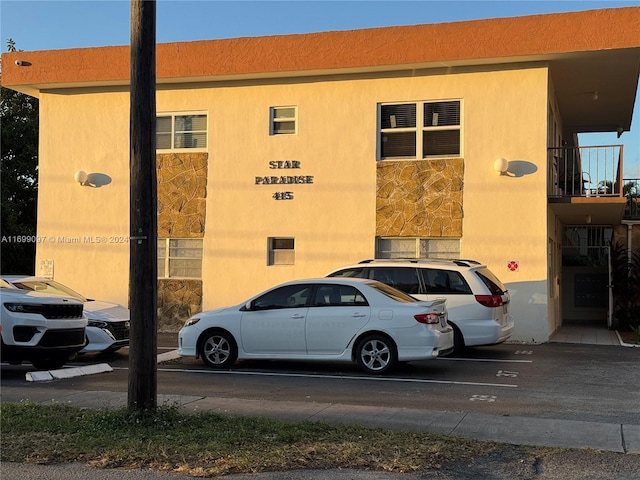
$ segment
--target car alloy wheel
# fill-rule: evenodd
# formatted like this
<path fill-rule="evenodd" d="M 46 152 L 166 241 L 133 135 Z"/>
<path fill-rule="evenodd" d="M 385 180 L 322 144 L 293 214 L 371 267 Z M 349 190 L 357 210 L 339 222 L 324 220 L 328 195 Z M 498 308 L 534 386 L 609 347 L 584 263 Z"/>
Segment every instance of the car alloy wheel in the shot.
<path fill-rule="evenodd" d="M 366 337 L 358 344 L 357 351 L 357 361 L 359 365 L 364 371 L 374 374 L 381 374 L 386 372 L 395 366 L 396 362 L 396 348 L 392 341 L 386 337 L 381 335 L 371 335 Z"/>
<path fill-rule="evenodd" d="M 205 364 L 212 368 L 218 368 L 218 369 L 231 367 L 237 358 L 237 347 L 233 338 L 229 333 L 222 331 L 214 331 L 206 333 L 201 345 L 200 353 Z"/>

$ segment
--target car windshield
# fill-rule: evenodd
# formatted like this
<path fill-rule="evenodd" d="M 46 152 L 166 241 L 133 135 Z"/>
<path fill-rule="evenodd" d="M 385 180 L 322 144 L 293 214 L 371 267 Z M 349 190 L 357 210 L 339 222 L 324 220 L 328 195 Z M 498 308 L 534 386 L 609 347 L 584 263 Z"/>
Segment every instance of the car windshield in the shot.
<path fill-rule="evenodd" d="M 52 280 L 30 280 L 15 282 L 12 284 L 19 289 L 32 291 L 41 293 L 45 293 L 75 298 L 83 302 L 87 302 L 88 299 L 69 288 L 59 283 Z"/>
<path fill-rule="evenodd" d="M 418 301 L 417 299 L 394 288 L 380 282 L 373 282 L 368 284 L 370 286 L 381 293 L 390 298 L 396 301 L 404 303 L 414 303 Z"/>

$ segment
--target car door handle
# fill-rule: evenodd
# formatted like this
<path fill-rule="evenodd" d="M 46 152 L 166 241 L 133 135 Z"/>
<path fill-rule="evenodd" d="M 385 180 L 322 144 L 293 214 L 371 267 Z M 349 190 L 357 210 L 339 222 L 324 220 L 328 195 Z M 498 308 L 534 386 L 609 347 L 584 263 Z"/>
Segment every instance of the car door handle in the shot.
<path fill-rule="evenodd" d="M 365 317 L 368 315 L 361 313 L 353 313 L 351 316 L 355 318 L 358 318 Z"/>
<path fill-rule="evenodd" d="M 305 315 L 299 314 L 293 314 L 291 317 L 291 318 L 296 319 L 304 319 L 305 317 Z"/>

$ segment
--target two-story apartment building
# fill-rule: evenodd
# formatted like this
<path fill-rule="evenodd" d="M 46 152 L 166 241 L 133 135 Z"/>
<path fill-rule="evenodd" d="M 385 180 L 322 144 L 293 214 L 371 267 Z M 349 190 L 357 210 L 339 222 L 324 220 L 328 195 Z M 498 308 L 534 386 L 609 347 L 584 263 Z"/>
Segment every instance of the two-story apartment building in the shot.
<path fill-rule="evenodd" d="M 486 264 L 509 286 L 516 325 L 513 340 L 544 343 L 565 319 L 598 318 L 607 323 L 606 245 L 614 233 L 640 245 L 633 221 L 623 222 L 627 200 L 623 195 L 623 149 L 619 145 L 583 148 L 576 144 L 578 133 L 629 131 L 640 70 L 640 7 L 521 17 L 308 34 L 157 44 L 157 83 L 158 261 L 161 328 L 177 328 L 192 312 L 236 303 L 277 283 L 295 278 L 322 276 L 340 266 L 379 256 L 472 258 Z M 36 274 L 47 275 L 98 298 L 127 303 L 129 262 L 129 46 L 3 53 L 2 85 L 40 98 L 39 188 Z"/>

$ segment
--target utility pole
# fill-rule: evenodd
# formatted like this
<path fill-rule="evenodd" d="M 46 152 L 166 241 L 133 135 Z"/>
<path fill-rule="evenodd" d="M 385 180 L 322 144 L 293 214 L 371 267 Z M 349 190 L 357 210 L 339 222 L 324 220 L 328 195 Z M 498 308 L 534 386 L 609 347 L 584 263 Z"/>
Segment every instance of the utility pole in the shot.
<path fill-rule="evenodd" d="M 131 0 L 131 64 L 130 87 L 130 254 L 129 277 L 129 304 L 131 315 L 128 390 L 128 411 L 156 410 L 157 405 L 157 202 L 156 146 L 156 0 Z"/>

